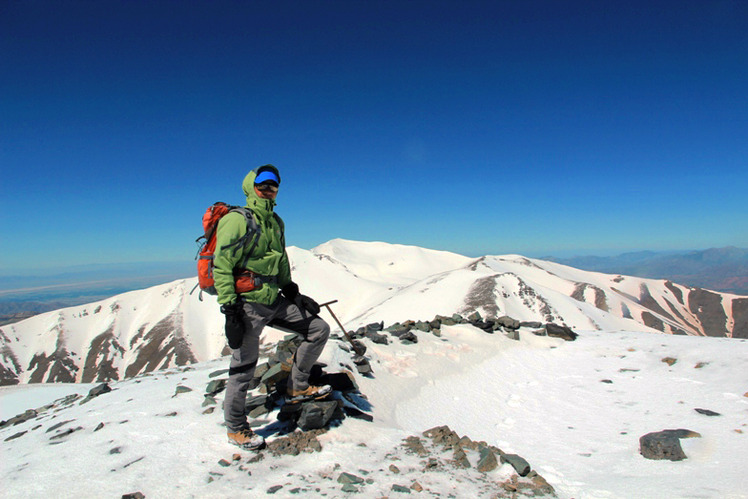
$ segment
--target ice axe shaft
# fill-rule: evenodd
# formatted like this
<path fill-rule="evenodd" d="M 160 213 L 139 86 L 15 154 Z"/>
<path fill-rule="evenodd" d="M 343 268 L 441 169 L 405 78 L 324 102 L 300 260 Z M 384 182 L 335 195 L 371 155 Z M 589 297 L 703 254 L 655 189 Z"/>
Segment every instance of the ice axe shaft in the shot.
<path fill-rule="evenodd" d="M 319 305 L 321 307 L 325 307 L 333 318 L 342 331 L 345 337 L 348 341 L 353 347 L 354 351 L 359 355 L 361 355 L 360 351 L 360 347 L 354 342 L 352 337 L 348 333 L 345 328 L 331 309 L 330 305 L 338 302 L 338 300 L 333 300 Z"/>

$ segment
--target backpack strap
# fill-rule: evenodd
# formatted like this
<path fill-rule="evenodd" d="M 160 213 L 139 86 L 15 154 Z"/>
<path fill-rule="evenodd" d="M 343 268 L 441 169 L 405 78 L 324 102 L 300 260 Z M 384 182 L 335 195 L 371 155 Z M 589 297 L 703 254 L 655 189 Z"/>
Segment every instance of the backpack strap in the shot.
<path fill-rule="evenodd" d="M 245 267 L 248 260 L 258 243 L 261 235 L 261 229 L 255 220 L 251 210 L 241 207 L 232 207 L 231 212 L 237 212 L 242 214 L 245 218 L 247 225 L 247 229 L 245 235 L 233 242 L 227 245 L 221 247 L 221 251 L 232 247 L 232 254 L 235 254 L 239 251 L 249 246 L 249 250 L 247 252 L 241 267 Z"/>
<path fill-rule="evenodd" d="M 273 215 L 279 226 L 281 230 L 281 244 L 282 248 L 285 248 L 285 226 L 283 221 L 279 215 L 273 211 Z"/>

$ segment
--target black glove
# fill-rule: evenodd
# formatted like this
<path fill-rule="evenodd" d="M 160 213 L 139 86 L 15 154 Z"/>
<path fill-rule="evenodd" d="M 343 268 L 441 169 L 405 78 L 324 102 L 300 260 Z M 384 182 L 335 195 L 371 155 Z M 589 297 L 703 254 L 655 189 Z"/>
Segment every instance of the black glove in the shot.
<path fill-rule="evenodd" d="M 320 311 L 320 306 L 315 300 L 305 295 L 300 294 L 298 284 L 292 282 L 282 288 L 281 291 L 285 297 L 296 304 L 301 310 L 306 310 L 316 316 Z"/>
<path fill-rule="evenodd" d="M 231 349 L 237 349 L 241 347 L 245 330 L 244 322 L 242 317 L 243 311 L 243 307 L 241 302 L 238 301 L 234 303 L 221 305 L 221 312 L 226 316 L 225 333 L 229 345 Z"/>

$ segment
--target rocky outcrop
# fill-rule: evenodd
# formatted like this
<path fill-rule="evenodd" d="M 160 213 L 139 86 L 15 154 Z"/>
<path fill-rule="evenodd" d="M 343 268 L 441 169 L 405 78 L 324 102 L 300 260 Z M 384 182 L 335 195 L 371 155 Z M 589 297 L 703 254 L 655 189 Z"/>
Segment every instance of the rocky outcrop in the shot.
<path fill-rule="evenodd" d="M 479 312 L 474 311 L 466 317 L 456 313 L 450 316 L 436 315 L 431 321 L 417 320 L 407 320 L 402 323 L 398 322 L 386 327 L 381 323 L 373 323 L 350 332 L 349 335 L 354 338 L 367 338 L 375 343 L 388 344 L 390 340 L 384 333 L 389 333 L 390 338 L 400 339 L 400 343 L 406 345 L 418 343 L 418 333 L 429 333 L 440 337 L 442 326 L 449 326 L 461 324 L 469 324 L 489 334 L 499 333 L 515 340 L 519 340 L 518 330 L 523 329 L 536 335 L 557 337 L 569 341 L 574 341 L 578 335 L 568 326 L 553 323 L 525 322 L 506 316 L 484 319 Z"/>

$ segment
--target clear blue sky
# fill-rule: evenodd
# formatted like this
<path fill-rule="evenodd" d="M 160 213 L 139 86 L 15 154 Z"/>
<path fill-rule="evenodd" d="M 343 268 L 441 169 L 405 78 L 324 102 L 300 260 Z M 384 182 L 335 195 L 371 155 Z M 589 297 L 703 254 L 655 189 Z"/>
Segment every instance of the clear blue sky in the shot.
<path fill-rule="evenodd" d="M 643 249 L 698 249 L 730 245 L 748 247 L 748 1 L 653 1 L 246 1 L 0 1 L 0 146 L 3 273 L 73 264 L 192 259 L 204 209 L 216 200 L 242 204 L 241 181 L 249 169 L 268 162 L 280 167 L 283 178 L 277 210 L 286 221 L 288 244 L 309 248 L 336 237 L 410 244 L 473 255 L 515 253 L 533 256 L 576 253 L 597 254 Z"/>

